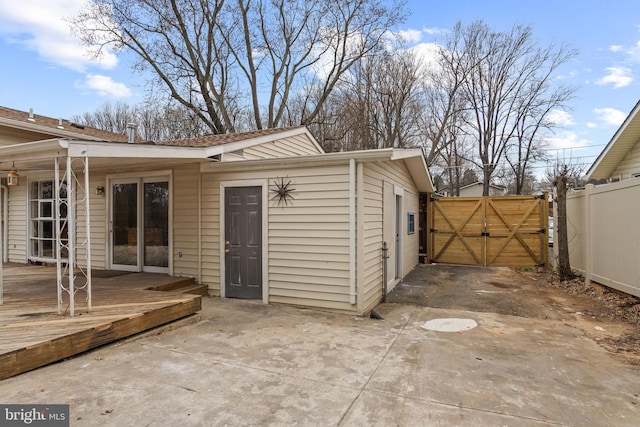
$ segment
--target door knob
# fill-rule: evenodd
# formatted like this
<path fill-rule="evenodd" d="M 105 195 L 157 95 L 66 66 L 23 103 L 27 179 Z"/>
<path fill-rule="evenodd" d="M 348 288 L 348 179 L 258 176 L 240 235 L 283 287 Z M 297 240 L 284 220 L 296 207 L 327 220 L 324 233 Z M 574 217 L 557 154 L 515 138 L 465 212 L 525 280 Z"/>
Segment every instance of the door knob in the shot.
<path fill-rule="evenodd" d="M 232 251 L 229 249 L 225 249 L 224 253 L 225 251 L 225 253 L 229 253 Z"/>

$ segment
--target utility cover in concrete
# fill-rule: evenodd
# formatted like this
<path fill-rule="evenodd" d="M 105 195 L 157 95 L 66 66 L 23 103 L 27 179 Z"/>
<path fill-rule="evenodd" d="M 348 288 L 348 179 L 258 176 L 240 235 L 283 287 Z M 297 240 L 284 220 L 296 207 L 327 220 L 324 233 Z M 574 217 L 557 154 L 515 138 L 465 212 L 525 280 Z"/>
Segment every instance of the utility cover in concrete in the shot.
<path fill-rule="evenodd" d="M 433 331 L 446 332 L 455 332 L 466 331 L 474 328 L 478 326 L 477 322 L 472 319 L 450 318 L 443 318 L 439 319 L 433 319 L 424 323 L 421 327 L 425 329 Z"/>

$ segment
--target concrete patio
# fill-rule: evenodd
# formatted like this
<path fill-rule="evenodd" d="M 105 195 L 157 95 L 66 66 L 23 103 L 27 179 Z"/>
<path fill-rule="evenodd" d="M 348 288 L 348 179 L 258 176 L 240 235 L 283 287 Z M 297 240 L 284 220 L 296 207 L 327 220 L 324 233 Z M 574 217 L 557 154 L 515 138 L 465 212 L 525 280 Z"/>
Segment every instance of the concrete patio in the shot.
<path fill-rule="evenodd" d="M 640 370 L 615 358 L 583 334 L 561 321 L 533 319 L 493 313 L 423 307 L 401 304 L 383 304 L 376 309 L 385 319 L 380 320 L 234 300 L 204 297 L 200 320 L 106 346 L 66 361 L 0 381 L 0 394 L 4 403 L 69 403 L 72 426 L 116 426 L 129 425 L 162 426 L 244 425 L 395 426 L 440 425 L 496 426 L 502 425 L 525 426 L 559 425 L 594 426 L 636 426 L 640 417 Z M 446 332 L 428 329 L 430 319 L 473 319 L 479 326 L 466 331 Z"/>

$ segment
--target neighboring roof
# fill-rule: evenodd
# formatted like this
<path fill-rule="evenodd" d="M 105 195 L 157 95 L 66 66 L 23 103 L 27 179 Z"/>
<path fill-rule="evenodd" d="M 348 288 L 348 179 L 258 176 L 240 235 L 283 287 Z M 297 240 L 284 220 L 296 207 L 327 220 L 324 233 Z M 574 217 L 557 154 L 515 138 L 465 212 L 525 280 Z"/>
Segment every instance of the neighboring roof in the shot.
<path fill-rule="evenodd" d="M 208 135 L 197 137 L 155 142 L 156 145 L 161 145 L 191 147 L 209 147 L 251 139 L 261 137 L 266 137 L 280 133 L 308 133 L 307 129 L 303 126 L 283 128 L 272 128 L 245 132 L 213 135 Z M 289 135 L 284 135 L 283 138 Z"/>
<path fill-rule="evenodd" d="M 476 182 L 463 186 L 460 187 L 460 190 L 473 187 L 476 186 L 482 186 L 485 184 L 484 183 L 480 181 L 476 181 Z M 498 190 L 504 190 L 506 187 L 499 185 L 490 183 L 488 187 Z"/>
<path fill-rule="evenodd" d="M 0 126 L 5 126 L 40 133 L 48 136 L 44 140 L 54 136 L 60 137 L 86 139 L 103 141 L 126 142 L 128 136 L 76 124 L 68 120 L 62 119 L 56 119 L 44 116 L 0 106 Z"/>
<path fill-rule="evenodd" d="M 640 100 L 630 113 L 604 149 L 587 172 L 587 179 L 606 179 L 610 178 L 620 164 L 639 141 L 640 137 Z"/>
<path fill-rule="evenodd" d="M 466 189 L 469 188 L 476 186 L 484 186 L 483 182 L 479 181 L 476 181 L 476 182 L 462 186 L 461 185 L 460 190 Z M 506 187 L 499 185 L 490 183 L 490 188 L 492 188 L 496 190 L 504 190 L 507 188 Z M 451 187 L 449 185 L 438 190 L 440 192 L 447 191 L 451 191 Z"/>

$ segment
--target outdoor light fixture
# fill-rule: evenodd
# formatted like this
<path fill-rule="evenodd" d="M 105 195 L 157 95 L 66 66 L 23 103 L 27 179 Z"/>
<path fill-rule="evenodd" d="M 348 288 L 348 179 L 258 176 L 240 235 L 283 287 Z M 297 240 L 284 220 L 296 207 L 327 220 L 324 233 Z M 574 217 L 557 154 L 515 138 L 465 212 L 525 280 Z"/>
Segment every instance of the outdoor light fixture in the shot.
<path fill-rule="evenodd" d="M 7 176 L 7 185 L 10 186 L 19 186 L 19 175 L 15 167 L 15 163 L 13 161 L 12 163 L 12 167 L 10 171 Z"/>
<path fill-rule="evenodd" d="M 95 189 L 95 195 L 101 196 L 104 195 L 104 187 L 100 186 Z"/>

